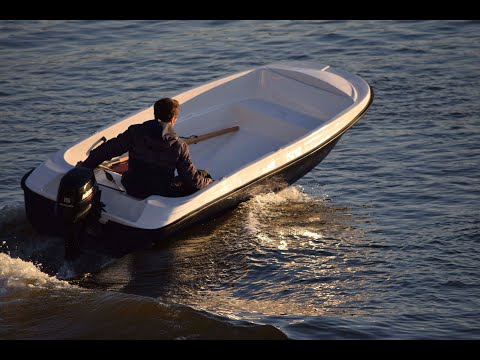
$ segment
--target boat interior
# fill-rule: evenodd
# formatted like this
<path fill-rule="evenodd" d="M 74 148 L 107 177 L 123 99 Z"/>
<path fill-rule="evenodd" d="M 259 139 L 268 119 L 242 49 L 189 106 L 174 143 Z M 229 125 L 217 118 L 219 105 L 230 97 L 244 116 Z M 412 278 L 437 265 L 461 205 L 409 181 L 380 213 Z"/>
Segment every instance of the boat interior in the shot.
<path fill-rule="evenodd" d="M 342 92 L 335 89 L 329 84 L 323 84 L 322 88 L 313 85 L 320 85 L 318 78 L 316 84 L 301 81 L 270 69 L 259 69 L 241 77 L 212 88 L 182 103 L 179 117 L 175 126 L 176 133 L 182 137 L 195 136 L 238 125 L 239 130 L 218 136 L 189 146 L 192 159 L 197 168 L 206 169 L 214 179 L 219 179 L 232 173 L 249 163 L 290 143 L 304 136 L 313 130 L 321 126 L 353 104 L 353 99 Z"/>

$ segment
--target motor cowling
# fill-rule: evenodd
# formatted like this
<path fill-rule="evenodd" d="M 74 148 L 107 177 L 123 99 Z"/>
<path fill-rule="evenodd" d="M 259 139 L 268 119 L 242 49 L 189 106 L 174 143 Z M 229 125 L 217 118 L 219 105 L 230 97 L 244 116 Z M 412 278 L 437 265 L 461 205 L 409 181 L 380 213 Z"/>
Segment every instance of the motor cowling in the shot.
<path fill-rule="evenodd" d="M 66 173 L 62 178 L 59 185 L 55 211 L 57 216 L 62 219 L 65 230 L 65 259 L 73 259 L 77 257 L 80 251 L 79 245 L 79 241 L 81 233 L 84 229 L 88 219 L 99 215 L 97 210 L 100 208 L 100 191 L 92 169 L 81 167 L 75 167 Z"/>

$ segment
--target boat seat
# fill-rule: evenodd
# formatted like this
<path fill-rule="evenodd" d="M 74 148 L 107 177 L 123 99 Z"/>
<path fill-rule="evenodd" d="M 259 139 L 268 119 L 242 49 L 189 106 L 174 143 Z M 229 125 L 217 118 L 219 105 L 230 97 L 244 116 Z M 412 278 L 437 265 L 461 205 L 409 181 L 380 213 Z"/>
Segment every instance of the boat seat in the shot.
<path fill-rule="evenodd" d="M 126 191 L 121 182 L 122 174 L 116 172 L 102 167 L 96 169 L 95 174 L 96 179 L 99 185 L 103 185 L 120 191 L 126 193 Z"/>

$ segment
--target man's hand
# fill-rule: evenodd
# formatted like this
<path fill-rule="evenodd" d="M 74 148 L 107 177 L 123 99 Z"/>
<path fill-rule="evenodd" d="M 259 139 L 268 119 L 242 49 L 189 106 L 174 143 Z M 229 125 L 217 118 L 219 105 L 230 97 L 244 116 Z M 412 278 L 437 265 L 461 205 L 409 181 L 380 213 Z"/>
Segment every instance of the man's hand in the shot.
<path fill-rule="evenodd" d="M 205 178 L 209 178 L 212 179 L 213 182 L 213 179 L 209 173 L 205 170 L 202 170 L 198 169 L 197 172 L 202 176 Z"/>

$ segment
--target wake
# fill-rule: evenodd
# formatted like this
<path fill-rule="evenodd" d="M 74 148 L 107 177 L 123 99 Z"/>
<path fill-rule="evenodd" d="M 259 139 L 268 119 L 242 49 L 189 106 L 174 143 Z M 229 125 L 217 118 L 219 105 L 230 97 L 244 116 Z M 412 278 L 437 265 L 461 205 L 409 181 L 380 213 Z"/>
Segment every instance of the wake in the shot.
<path fill-rule="evenodd" d="M 8 283 L 16 280 L 15 270 L 22 279 L 26 274 L 38 273 L 40 279 L 47 279 L 40 276 L 42 274 L 49 278 L 54 276 L 58 279 L 75 279 L 81 276 L 87 276 L 89 272 L 101 270 L 113 262 L 113 258 L 105 254 L 86 253 L 74 262 L 68 262 L 64 260 L 64 239 L 60 237 L 48 236 L 37 233 L 29 223 L 26 216 L 23 202 L 5 204 L 0 210 L 0 255 L 0 271 L 2 275 L 2 286 L 7 284 L 5 276 L 9 278 Z"/>
<path fill-rule="evenodd" d="M 4 253 L 0 253 L 0 294 L 4 295 L 8 293 L 9 290 L 26 288 L 30 289 L 35 288 L 69 288 L 73 286 L 66 282 L 58 279 L 43 272 L 33 263 L 17 258 L 13 258 Z"/>

